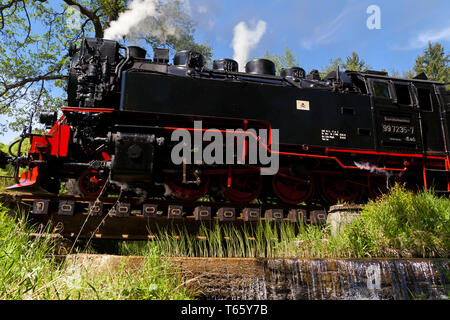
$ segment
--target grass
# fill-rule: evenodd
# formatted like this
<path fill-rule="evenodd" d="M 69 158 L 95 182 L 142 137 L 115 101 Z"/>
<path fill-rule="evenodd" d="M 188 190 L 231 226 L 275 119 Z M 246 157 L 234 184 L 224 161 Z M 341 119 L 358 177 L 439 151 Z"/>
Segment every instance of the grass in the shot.
<path fill-rule="evenodd" d="M 264 222 L 260 222 L 253 227 L 249 226 L 239 230 L 231 226 L 216 224 L 210 229 L 202 226 L 198 235 L 189 234 L 186 230 L 171 231 L 160 231 L 155 241 L 143 242 L 135 241 L 120 242 L 117 254 L 126 255 L 146 255 L 148 251 L 157 248 L 163 256 L 180 257 L 236 258 L 348 258 L 355 257 L 341 237 L 331 237 L 327 227 L 287 223 L 273 224 Z"/>
<path fill-rule="evenodd" d="M 173 231 L 161 230 L 157 235 L 159 241 L 141 242 L 121 242 L 114 250 L 123 255 L 145 255 L 142 267 L 136 270 L 127 269 L 124 261 L 117 268 L 100 274 L 81 267 L 76 268 L 65 261 L 59 262 L 52 256 L 53 244 L 44 237 L 32 240 L 27 234 L 37 231 L 24 224 L 24 220 L 12 216 L 6 207 L 0 205 L 0 299 L 190 299 L 179 273 L 162 256 L 256 258 L 442 258 L 449 258 L 450 238 L 450 199 L 438 197 L 431 192 L 415 194 L 397 185 L 392 191 L 377 201 L 370 202 L 362 211 L 362 215 L 338 234 L 332 235 L 329 226 L 317 226 L 287 223 L 274 224 L 262 222 L 252 226 L 248 225 L 239 230 L 225 224 L 217 224 L 210 228 L 205 225 L 201 227 L 198 235 L 192 236 L 184 229 Z"/>
<path fill-rule="evenodd" d="M 161 258 L 156 248 L 148 252 L 141 267 L 137 270 L 132 271 L 125 267 L 125 262 L 121 263 L 116 269 L 106 272 L 93 272 L 82 267 L 75 267 L 65 261 L 57 262 L 52 254 L 53 246 L 51 241 L 43 237 L 36 239 L 31 239 L 28 234 L 35 231 L 23 224 L 23 220 L 18 220 L 10 216 L 6 208 L 0 206 L 0 299 L 43 299 L 47 300 L 56 299 L 106 299 L 110 300 L 119 299 L 159 299 L 190 299 L 180 275 L 168 262 Z"/>
<path fill-rule="evenodd" d="M 448 257 L 450 248 L 450 199 L 436 196 L 432 191 L 415 194 L 397 185 L 391 192 L 375 202 L 371 202 L 364 208 L 361 218 L 357 220 L 347 229 L 343 235 L 355 255 L 363 257 L 435 257 Z"/>
<path fill-rule="evenodd" d="M 449 258 L 450 240 L 450 199 L 436 196 L 432 191 L 415 194 L 398 185 L 377 201 L 370 201 L 362 211 L 362 215 L 340 233 L 332 235 L 330 225 L 318 226 L 287 223 L 273 224 L 261 222 L 254 226 L 245 226 L 242 231 L 227 225 L 216 224 L 211 228 L 201 227 L 198 235 L 191 235 L 184 229 L 173 231 L 162 230 L 156 235 L 158 241 L 150 242 L 122 242 L 119 247 L 119 253 L 126 255 L 145 255 L 147 251 L 155 247 L 165 256 L 253 258 L 414 258 Z"/>
<path fill-rule="evenodd" d="M 278 248 L 280 242 L 288 242 L 295 238 L 295 225 L 290 223 L 285 223 L 278 225 L 273 225 L 264 223 L 260 223 L 253 227 L 250 225 L 245 227 L 241 230 L 236 228 L 231 225 L 224 225 L 217 223 L 211 229 L 202 224 L 197 235 L 189 234 L 186 229 L 174 231 L 160 230 L 156 237 L 156 241 L 144 242 L 122 242 L 119 248 L 119 254 L 128 255 L 144 255 L 150 250 L 156 247 L 165 256 L 208 257 L 218 258 L 229 257 L 237 258 L 254 257 L 277 257 L 282 248 Z"/>

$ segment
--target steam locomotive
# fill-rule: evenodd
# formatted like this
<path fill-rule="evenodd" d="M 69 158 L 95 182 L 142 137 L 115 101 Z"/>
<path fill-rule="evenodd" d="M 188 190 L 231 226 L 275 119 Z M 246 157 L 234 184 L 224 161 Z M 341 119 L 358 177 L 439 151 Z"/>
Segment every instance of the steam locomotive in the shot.
<path fill-rule="evenodd" d="M 308 74 L 300 67 L 285 68 L 277 76 L 274 63 L 265 59 L 255 59 L 247 63 L 244 72 L 239 72 L 237 62 L 230 59 L 214 60 L 212 69 L 205 67 L 205 59 L 199 52 L 179 51 L 169 65 L 169 50 L 155 48 L 153 60 L 146 58 L 146 50 L 135 46 L 125 47 L 113 40 L 86 38 L 79 49 L 73 46 L 69 50 L 71 61 L 67 83 L 68 105 L 61 108 L 62 116 L 57 119 L 57 113 L 42 113 L 39 121 L 51 129 L 44 135 L 26 133 L 16 144 L 29 137 L 31 146 L 26 156 L 11 151 L 11 156 L 1 155 L 0 160 L 4 166 L 8 161 L 16 167 L 16 183 L 8 190 L 59 193 L 64 182 L 68 191 L 90 198 L 122 191 L 151 197 L 169 197 L 191 202 L 206 196 L 224 199 L 233 203 L 247 203 L 259 198 L 281 203 L 296 204 L 311 201 L 324 201 L 330 205 L 341 201 L 356 202 L 376 197 L 397 180 L 412 189 L 433 189 L 447 194 L 450 190 L 449 174 L 450 170 L 449 152 L 450 94 L 443 84 L 429 80 L 423 75 L 410 79 L 392 78 L 386 72 L 372 71 L 360 72 L 335 70 L 322 79 L 317 69 Z M 203 160 L 173 162 L 173 150 L 178 142 L 173 139 L 173 133 L 178 130 L 189 133 L 194 141 L 195 134 L 211 132 L 225 136 L 231 130 L 236 136 L 222 145 L 224 150 L 231 145 L 235 152 L 227 163 L 208 163 Z M 278 167 L 270 174 L 264 174 L 268 164 L 260 160 L 250 161 L 256 149 L 279 158 Z M 187 149 L 194 157 L 199 148 L 206 147 L 213 142 L 202 139 L 201 143 Z M 259 136 L 258 131 L 267 130 L 268 136 Z M 272 139 L 272 132 L 278 132 L 277 139 Z M 28 170 L 20 174 L 20 167 Z"/>

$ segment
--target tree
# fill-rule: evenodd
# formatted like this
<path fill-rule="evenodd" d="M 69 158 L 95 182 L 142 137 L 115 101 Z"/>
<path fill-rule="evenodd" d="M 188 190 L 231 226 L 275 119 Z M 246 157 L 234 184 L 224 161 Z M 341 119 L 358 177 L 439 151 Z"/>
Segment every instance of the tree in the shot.
<path fill-rule="evenodd" d="M 345 60 L 341 58 L 330 59 L 329 64 L 321 69 L 320 73 L 322 78 L 329 74 L 329 73 L 335 70 L 336 72 L 338 65 L 341 71 L 366 71 L 371 68 L 364 60 L 360 59 L 359 55 L 353 51 L 351 56 L 347 56 Z"/>
<path fill-rule="evenodd" d="M 408 79 L 410 79 L 414 78 L 414 73 L 411 71 L 407 71 L 399 72 L 398 70 L 394 69 L 390 69 L 389 75 L 392 77 Z"/>
<path fill-rule="evenodd" d="M 132 1 L 125 0 L 0 0 L 0 70 L 0 114 L 11 118 L 10 128 L 20 130 L 22 126 L 28 122 L 32 113 L 36 117 L 39 112 L 56 110 L 63 104 L 66 97 L 64 90 L 66 75 L 70 60 L 67 54 L 69 45 L 74 43 L 79 45 L 83 37 L 97 37 L 102 38 L 106 29 L 114 22 Z M 193 34 L 195 30 L 194 25 L 190 17 L 183 13 L 182 7 L 183 3 L 178 0 L 154 0 L 157 5 L 158 12 L 169 12 L 175 15 L 170 20 L 175 26 L 176 36 L 161 38 L 154 36 L 143 37 L 144 46 L 164 46 L 169 48 L 173 51 L 181 49 L 192 49 L 203 52 L 209 60 L 212 54 L 212 49 L 206 44 L 199 44 L 194 41 Z M 79 26 L 73 27 L 68 22 L 74 7 L 81 18 Z M 7 125 L 2 123 L 0 129 L 5 130 Z M 121 42 L 127 42 L 126 36 Z M 164 19 L 163 14 L 157 18 Z"/>
<path fill-rule="evenodd" d="M 346 58 L 346 62 L 342 64 L 342 66 L 345 70 L 350 71 L 366 71 L 370 69 L 372 67 L 368 66 L 364 60 L 360 59 L 359 55 L 355 52 L 352 52 L 352 55 Z"/>
<path fill-rule="evenodd" d="M 298 66 L 299 64 L 297 59 L 292 52 L 287 46 L 282 54 L 272 54 L 267 49 L 263 58 L 268 59 L 274 62 L 275 64 L 277 75 L 284 68 L 295 67 L 293 66 Z"/>
<path fill-rule="evenodd" d="M 432 44 L 430 41 L 428 44 L 428 48 L 424 50 L 424 54 L 417 57 L 415 65 L 413 69 L 416 75 L 417 75 L 423 72 L 431 80 L 438 81 L 444 83 L 450 82 L 450 55 L 445 53 L 444 47 L 438 43 Z M 450 89 L 450 86 L 447 85 L 447 88 Z"/>
<path fill-rule="evenodd" d="M 321 78 L 323 78 L 331 72 L 335 70 L 336 72 L 338 65 L 340 69 L 343 69 L 343 65 L 344 63 L 342 58 L 337 58 L 335 59 L 331 59 L 329 60 L 329 64 L 321 69 L 320 76 L 321 74 Z"/>

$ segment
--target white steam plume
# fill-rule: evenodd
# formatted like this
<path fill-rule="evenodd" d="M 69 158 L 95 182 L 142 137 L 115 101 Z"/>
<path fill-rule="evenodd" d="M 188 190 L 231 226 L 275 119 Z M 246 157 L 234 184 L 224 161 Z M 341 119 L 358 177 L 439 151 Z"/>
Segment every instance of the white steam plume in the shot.
<path fill-rule="evenodd" d="M 162 6 L 158 0 L 133 0 L 129 5 L 127 10 L 120 14 L 118 19 L 111 22 L 110 27 L 104 31 L 104 38 L 109 39 L 119 39 L 125 36 L 133 40 L 143 36 L 156 36 L 164 39 L 168 35 L 177 35 L 177 28 L 174 20 L 177 18 L 174 5 L 170 3 Z"/>
<path fill-rule="evenodd" d="M 248 60 L 251 49 L 255 48 L 265 33 L 266 29 L 266 22 L 261 20 L 260 19 L 254 29 L 250 30 L 245 22 L 241 22 L 237 24 L 234 28 L 234 37 L 232 42 L 232 46 L 234 50 L 234 60 L 238 61 L 240 71 L 245 71 L 245 66 Z"/>

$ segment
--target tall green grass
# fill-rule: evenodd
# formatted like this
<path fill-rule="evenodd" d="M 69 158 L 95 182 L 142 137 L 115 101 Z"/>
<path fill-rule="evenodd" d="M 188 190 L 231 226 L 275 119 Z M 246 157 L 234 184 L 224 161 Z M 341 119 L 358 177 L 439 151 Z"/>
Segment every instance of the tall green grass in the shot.
<path fill-rule="evenodd" d="M 215 224 L 212 228 L 200 227 L 199 233 L 194 235 L 189 233 L 184 229 L 173 231 L 159 231 L 154 241 L 144 242 L 122 242 L 119 246 L 119 255 L 146 255 L 148 251 L 157 248 L 163 256 L 174 257 L 236 258 L 350 258 L 355 256 L 345 238 L 340 236 L 336 237 L 331 236 L 327 226 L 320 226 L 286 223 L 275 224 L 264 222 L 260 222 L 253 226 L 245 226 L 242 230 L 229 225 Z"/>
<path fill-rule="evenodd" d="M 32 298 L 35 293 L 59 276 L 60 269 L 51 257 L 51 244 L 46 238 L 40 238 L 32 242 L 26 234 L 29 230 L 21 221 L 18 223 L 11 217 L 7 213 L 5 208 L 0 207 L 0 299 L 23 299 Z"/>
<path fill-rule="evenodd" d="M 156 236 L 156 241 L 139 243 L 121 243 L 120 254 L 130 254 L 145 255 L 148 250 L 155 247 L 165 256 L 253 258 L 257 257 L 270 258 L 375 258 L 448 257 L 450 246 L 450 199 L 439 197 L 431 192 L 415 194 L 397 185 L 387 194 L 376 201 L 369 202 L 362 211 L 361 217 L 337 234 L 332 234 L 330 225 L 320 226 L 286 223 L 277 224 L 260 222 L 254 226 L 246 225 L 242 230 L 226 224 L 216 224 L 211 228 L 202 225 L 197 235 L 189 234 L 185 228 L 173 231 L 160 230 Z"/>
<path fill-rule="evenodd" d="M 385 195 L 377 201 L 372 201 L 364 208 L 361 218 L 357 220 L 346 230 L 342 236 L 355 256 L 363 257 L 448 257 L 450 252 L 450 199 L 436 196 L 432 191 L 415 194 L 397 185 L 392 190 L 390 194 Z"/>
<path fill-rule="evenodd" d="M 22 219 L 18 221 L 9 215 L 7 209 L 0 205 L 0 299 L 126 299 L 190 299 L 179 273 L 166 261 L 160 258 L 160 255 L 156 248 L 149 251 L 141 267 L 136 270 L 131 270 L 125 267 L 125 261 L 116 269 L 106 272 L 94 272 L 85 268 L 64 262 L 57 262 L 53 255 L 53 244 L 49 239 L 42 237 L 35 239 L 31 239 L 29 234 L 36 231 L 26 226 Z"/>
<path fill-rule="evenodd" d="M 145 255 L 147 251 L 155 247 L 165 256 L 206 257 L 218 258 L 229 257 L 237 258 L 254 257 L 275 257 L 280 255 L 284 248 L 279 246 L 280 243 L 288 243 L 295 238 L 295 225 L 290 223 L 277 224 L 279 225 L 259 222 L 256 226 L 246 225 L 241 229 L 237 228 L 232 225 L 216 223 L 210 228 L 205 225 L 201 225 L 198 234 L 190 234 L 185 228 L 169 231 L 165 230 L 161 230 L 157 233 L 155 241 L 145 242 L 123 242 L 120 248 L 120 254 L 128 255 L 132 254 L 137 255 Z"/>

